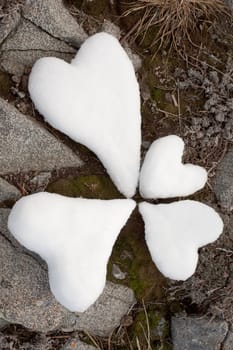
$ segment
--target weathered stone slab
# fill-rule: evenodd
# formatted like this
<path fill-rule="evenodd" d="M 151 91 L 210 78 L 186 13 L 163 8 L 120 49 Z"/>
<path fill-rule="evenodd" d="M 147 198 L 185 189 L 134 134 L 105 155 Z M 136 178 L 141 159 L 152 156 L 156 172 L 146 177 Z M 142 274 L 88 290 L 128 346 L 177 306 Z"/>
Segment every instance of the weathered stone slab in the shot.
<path fill-rule="evenodd" d="M 186 317 L 172 317 L 172 334 L 173 350 L 221 350 L 223 343 L 228 331 L 228 326 L 227 322 L 223 321 L 217 321 L 204 318 Z"/>
<path fill-rule="evenodd" d="M 16 9 L 15 9 L 12 11 L 7 15 L 2 18 L 0 22 L 0 44 L 5 40 L 12 31 L 16 28 L 19 23 L 21 16 L 20 17 L 20 12 Z"/>
<path fill-rule="evenodd" d="M 9 241 L 0 235 L 0 271 L 1 275 L 0 294 L 1 305 L 0 310 L 5 320 L 11 323 L 18 323 L 30 329 L 44 332 L 53 330 L 65 326 L 74 327 L 76 322 L 76 317 L 56 302 L 49 289 L 47 277 L 47 271 L 42 268 L 35 259 L 28 255 L 16 251 Z"/>
<path fill-rule="evenodd" d="M 45 333 L 59 329 L 71 331 L 76 330 L 84 330 L 92 334 L 108 336 L 115 328 L 119 326 L 121 319 L 124 316 L 135 301 L 134 294 L 132 290 L 126 287 L 108 282 L 103 293 L 93 306 L 83 313 L 72 313 L 66 309 L 56 301 L 50 290 L 48 282 L 48 274 L 46 266 L 38 257 L 20 246 L 11 235 L 7 229 L 7 218 L 9 213 L 9 209 L 0 209 L 0 315 L 1 319 L 11 323 L 17 323 L 37 332 L 45 332 Z"/>
<path fill-rule="evenodd" d="M 220 205 L 225 209 L 229 211 L 233 209 L 233 147 L 230 148 L 230 149 L 223 159 L 220 163 L 217 169 L 213 188 Z"/>
<path fill-rule="evenodd" d="M 2 178 L 0 178 L 0 202 L 7 201 L 7 200 L 11 200 L 13 201 L 19 199 L 21 195 L 20 191 L 14 186 L 12 185 Z"/>
<path fill-rule="evenodd" d="M 31 118 L 24 115 L 4 100 L 0 99 L 0 147 L 1 151 L 0 156 L 0 174 L 17 173 L 21 171 L 26 172 L 31 170 L 38 171 L 45 171 L 62 168 L 63 167 L 78 167 L 82 165 L 82 162 L 79 157 L 60 141 L 51 134 L 38 123 Z"/>
<path fill-rule="evenodd" d="M 76 21 L 65 7 L 62 0 L 31 0 L 23 9 L 23 16 L 54 37 L 55 37 L 70 43 L 78 48 L 82 42 L 87 38 L 87 35 L 80 24 Z"/>
<path fill-rule="evenodd" d="M 231 330 L 230 330 L 224 343 L 222 350 L 232 350 L 233 348 L 233 331 Z"/>
<path fill-rule="evenodd" d="M 28 20 L 21 20 L 17 30 L 10 34 L 1 47 L 1 62 L 0 64 L 1 68 L 11 74 L 22 75 L 26 67 L 31 68 L 34 63 L 41 57 L 51 56 L 61 58 L 70 61 L 76 52 L 75 49 L 63 41 L 53 37 L 39 28 Z"/>
<path fill-rule="evenodd" d="M 13 51 L 22 50 L 26 51 L 31 50 L 40 50 L 55 51 L 67 53 L 74 53 L 77 51 L 66 43 L 53 37 L 45 32 L 29 21 L 25 20 L 22 20 L 19 26 L 15 32 L 11 35 L 8 38 L 4 43 L 1 48 L 2 51 L 6 51 L 15 50 Z"/>
<path fill-rule="evenodd" d="M 60 58 L 70 63 L 71 59 L 75 56 L 71 54 L 59 52 L 40 50 L 17 51 L 11 50 L 13 51 L 6 51 L 2 52 L 0 59 L 0 65 L 1 69 L 11 74 L 17 75 L 21 76 L 25 70 L 31 69 L 31 68 L 38 59 L 45 57 L 55 57 Z"/>
<path fill-rule="evenodd" d="M 135 302 L 134 292 L 130 289 L 124 286 L 108 282 L 103 293 L 98 300 L 98 302 L 91 306 L 87 311 L 82 314 L 80 314 L 79 321 L 77 328 L 79 330 L 89 331 L 91 334 L 95 334 L 103 337 L 109 335 L 115 329 L 123 315 L 127 313 L 129 309 Z M 119 318 L 120 314 L 122 316 Z"/>

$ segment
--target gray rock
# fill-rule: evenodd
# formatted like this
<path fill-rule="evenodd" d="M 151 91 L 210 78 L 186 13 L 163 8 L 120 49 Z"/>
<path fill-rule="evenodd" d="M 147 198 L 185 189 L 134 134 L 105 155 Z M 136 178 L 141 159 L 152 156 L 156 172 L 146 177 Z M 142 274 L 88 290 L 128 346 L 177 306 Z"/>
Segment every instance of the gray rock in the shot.
<path fill-rule="evenodd" d="M 222 349 L 222 343 L 223 343 L 228 331 L 228 326 L 227 322 L 223 321 L 216 321 L 204 318 L 186 317 L 172 317 L 172 334 L 173 350 L 218 350 Z"/>
<path fill-rule="evenodd" d="M 217 169 L 213 188 L 217 198 L 220 204 L 224 209 L 229 210 L 229 211 L 233 209 L 233 147 L 230 148 L 230 149 L 223 159 L 220 163 Z"/>
<path fill-rule="evenodd" d="M 1 301 L 0 310 L 5 320 L 11 323 L 18 323 L 30 329 L 42 332 L 50 331 L 65 326 L 73 327 L 76 322 L 76 316 L 69 312 L 63 307 L 57 303 L 50 291 L 47 278 L 47 273 L 36 260 L 29 255 L 18 252 L 4 236 L 0 234 L 0 270 L 1 274 L 0 291 L 0 299 Z"/>
<path fill-rule="evenodd" d="M 55 37 L 70 43 L 78 48 L 82 42 L 87 38 L 87 35 L 83 29 L 71 15 L 64 5 L 62 0 L 31 0 L 23 9 L 23 16 L 51 35 Z"/>
<path fill-rule="evenodd" d="M 21 16 L 20 17 L 20 12 L 16 9 L 17 10 L 12 10 L 9 14 L 3 17 L 0 22 L 0 45 L 8 36 L 17 26 L 20 20 Z"/>
<path fill-rule="evenodd" d="M 147 141 L 143 141 L 142 143 L 142 147 L 147 150 L 147 148 L 148 150 L 151 144 L 151 142 Z"/>
<path fill-rule="evenodd" d="M 225 2 L 233 11 L 233 0 L 225 0 Z"/>
<path fill-rule="evenodd" d="M 44 269 L 48 268 L 47 267 L 46 263 L 35 253 L 29 251 L 21 245 L 19 243 L 14 237 L 8 230 L 7 227 L 7 223 L 8 217 L 10 213 L 10 209 L 6 208 L 0 208 L 0 230 L 1 234 L 5 237 L 18 252 L 28 254 L 26 255 L 30 255 L 37 260 Z M 1 315 L 0 313 L 0 317 L 1 319 Z"/>
<path fill-rule="evenodd" d="M 2 178 L 0 178 L 0 202 L 2 202 L 8 200 L 17 200 L 21 195 L 20 191 L 14 186 L 10 184 L 5 180 Z"/>
<path fill-rule="evenodd" d="M 132 49 L 126 44 L 124 45 L 123 45 L 129 57 L 132 62 L 133 65 L 136 72 L 140 69 L 142 65 L 142 61 L 139 55 L 132 51 Z"/>
<path fill-rule="evenodd" d="M 113 277 L 117 279 L 122 280 L 126 278 L 126 273 L 122 271 L 118 265 L 114 264 L 112 266 L 112 273 Z"/>
<path fill-rule="evenodd" d="M 8 325 L 9 325 L 9 323 L 3 319 L 0 318 L 0 330 Z"/>
<path fill-rule="evenodd" d="M 79 340 L 79 339 L 74 338 L 65 343 L 65 344 L 62 350 L 96 350 L 97 348 L 87 344 Z"/>
<path fill-rule="evenodd" d="M 233 348 L 233 331 L 231 330 L 230 330 L 224 343 L 222 350 L 232 350 Z"/>
<path fill-rule="evenodd" d="M 11 74 L 21 76 L 27 68 L 31 68 L 36 61 L 41 58 L 46 57 L 55 57 L 60 58 L 70 63 L 71 59 L 75 56 L 72 54 L 70 54 L 59 52 L 40 50 L 30 50 L 26 51 L 6 51 L 2 52 L 0 59 L 0 65 L 1 69 Z"/>
<path fill-rule="evenodd" d="M 31 170 L 38 171 L 47 171 L 64 167 L 78 167 L 83 164 L 79 157 L 75 154 L 66 146 L 46 130 L 38 123 L 31 118 L 24 115 L 4 100 L 0 99 L 0 147 L 1 151 L 0 158 L 0 174 L 15 173 L 22 171 L 26 172 Z"/>
<path fill-rule="evenodd" d="M 40 258 L 23 248 L 21 248 L 17 242 L 7 230 L 7 218 L 9 213 L 9 209 L 0 209 L 0 302 L 0 318 L 8 322 L 21 324 L 25 327 L 37 332 L 48 332 L 60 329 L 65 331 L 84 330 L 92 334 L 108 336 L 115 328 L 119 326 L 121 319 L 124 316 L 135 301 L 134 294 L 132 290 L 123 286 L 111 283 L 107 283 L 103 293 L 93 306 L 83 313 L 71 313 L 57 302 L 50 291 L 48 281 L 48 275 L 46 265 L 42 263 Z"/>
<path fill-rule="evenodd" d="M 136 302 L 135 299 L 134 292 L 130 289 L 124 286 L 108 282 L 105 287 L 104 291 L 96 303 L 89 308 L 84 314 L 80 314 L 78 326 L 78 330 L 88 331 L 92 334 L 94 334 L 105 337 L 112 333 L 115 328 L 119 326 L 122 316 L 126 314 L 132 305 Z"/>
<path fill-rule="evenodd" d="M 12 237 L 9 232 L 7 228 L 7 221 L 10 211 L 10 209 L 4 208 L 0 208 L 0 230 L 1 234 L 5 236 L 9 241 L 11 237 Z M 0 313 L 0 317 L 1 319 L 1 315 Z M 16 247 L 18 244 L 17 242 Z M 14 238 L 13 239 L 14 241 Z"/>
<path fill-rule="evenodd" d="M 21 20 L 20 24 L 15 32 L 12 33 L 3 44 L 1 48 L 1 68 L 12 74 L 21 75 L 26 67 L 31 67 L 37 59 L 47 56 L 53 56 L 70 60 L 77 51 L 66 43 L 51 36 L 27 20 Z"/>
<path fill-rule="evenodd" d="M 21 50 L 19 51 L 26 50 L 24 51 L 33 50 L 38 50 L 57 51 L 67 53 L 75 53 L 76 51 L 70 46 L 66 43 L 51 36 L 45 32 L 40 29 L 31 22 L 26 20 L 22 20 L 19 27 L 17 29 L 4 43 L 1 48 L 2 51 L 8 51 L 15 50 L 13 51 Z"/>
<path fill-rule="evenodd" d="M 106 32 L 114 36 L 119 40 L 120 40 L 121 36 L 121 31 L 120 27 L 110 21 L 105 19 L 103 22 L 102 29 L 102 31 Z"/>
<path fill-rule="evenodd" d="M 43 172 L 33 177 L 30 181 L 30 185 L 32 189 L 33 192 L 37 192 L 44 191 L 48 185 L 51 178 L 51 173 L 49 172 Z"/>

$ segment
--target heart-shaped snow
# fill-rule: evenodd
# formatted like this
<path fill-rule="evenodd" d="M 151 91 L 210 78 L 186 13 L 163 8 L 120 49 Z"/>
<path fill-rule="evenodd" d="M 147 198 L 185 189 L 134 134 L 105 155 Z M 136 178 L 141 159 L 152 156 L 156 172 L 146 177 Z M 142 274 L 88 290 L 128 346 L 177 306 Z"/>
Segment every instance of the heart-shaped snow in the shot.
<path fill-rule="evenodd" d="M 81 312 L 86 310 L 100 295 L 105 285 L 106 277 L 106 266 L 115 241 L 120 231 L 127 221 L 136 204 L 133 200 L 96 200 L 64 197 L 60 195 L 48 193 L 38 193 L 20 199 L 13 208 L 9 216 L 8 227 L 17 240 L 27 248 L 39 254 L 48 264 L 50 287 L 57 300 L 71 311 Z"/>
<path fill-rule="evenodd" d="M 159 139 L 153 142 L 149 150 L 146 155 L 141 171 L 140 178 L 140 193 L 145 198 L 168 198 L 189 195 L 204 187 L 207 180 L 207 173 L 205 169 L 199 166 L 188 164 L 182 164 L 182 157 L 184 149 L 184 143 L 182 139 L 175 135 L 171 135 Z"/>
<path fill-rule="evenodd" d="M 177 202 L 169 204 L 154 205 L 144 202 L 139 205 L 139 210 L 143 217 L 145 224 L 145 229 L 146 241 L 153 260 L 160 271 L 167 277 L 177 280 L 185 280 L 191 276 L 195 271 L 198 260 L 198 248 L 203 246 L 216 240 L 222 232 L 223 228 L 223 223 L 219 215 L 210 207 L 199 202 L 188 200 Z"/>
<path fill-rule="evenodd" d="M 75 57 L 70 64 L 60 59 L 54 58 L 43 58 L 37 61 L 33 68 L 29 78 L 29 89 L 30 95 L 37 109 L 53 127 L 63 132 L 74 140 L 83 144 L 95 152 L 106 168 L 113 181 L 121 192 L 127 197 L 132 197 L 137 188 L 140 160 L 141 128 L 140 99 L 139 88 L 132 63 L 116 38 L 106 33 L 98 33 L 86 40 Z"/>

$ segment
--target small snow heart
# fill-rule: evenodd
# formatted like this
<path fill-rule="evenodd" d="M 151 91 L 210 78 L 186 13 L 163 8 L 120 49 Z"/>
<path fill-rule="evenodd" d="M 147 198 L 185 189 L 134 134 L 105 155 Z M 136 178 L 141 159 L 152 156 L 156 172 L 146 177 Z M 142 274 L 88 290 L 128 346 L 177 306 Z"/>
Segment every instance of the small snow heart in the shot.
<path fill-rule="evenodd" d="M 83 144 L 95 152 L 107 170 L 112 179 L 120 191 L 127 197 L 132 197 L 135 193 L 138 181 L 140 162 L 141 128 L 140 99 L 139 88 L 132 63 L 116 38 L 106 33 L 98 33 L 86 40 L 75 57 L 70 64 L 60 59 L 48 57 L 38 60 L 34 66 L 29 78 L 29 91 L 36 108 L 52 126 L 61 131 L 76 141 Z"/>
<path fill-rule="evenodd" d="M 50 288 L 57 300 L 71 311 L 81 312 L 86 310 L 99 296 L 102 292 L 106 281 L 106 267 L 115 241 L 122 228 L 126 223 L 136 205 L 134 201 L 129 199 L 109 200 L 96 200 L 76 198 L 70 198 L 59 195 L 43 192 L 24 197 L 17 202 L 11 212 L 8 221 L 8 227 L 17 240 L 27 248 L 39 254 L 48 264 Z"/>
<path fill-rule="evenodd" d="M 199 166 L 188 164 L 182 164 L 182 157 L 184 149 L 184 143 L 182 139 L 175 135 L 171 135 L 159 139 L 153 142 L 149 150 L 146 155 L 141 171 L 140 178 L 140 192 L 142 197 L 150 199 L 167 198 L 190 195 L 204 187 L 207 180 L 207 173 L 205 169 Z"/>
<path fill-rule="evenodd" d="M 216 240 L 222 232 L 223 228 L 223 223 L 219 215 L 210 207 L 199 202 L 188 200 L 177 202 L 169 204 L 154 205 L 144 202 L 139 205 L 139 210 L 145 222 L 145 231 L 146 241 L 151 255 L 154 262 L 160 271 L 167 277 L 177 280 L 185 280 L 191 276 L 195 271 L 198 260 L 198 249 L 203 246 Z"/>

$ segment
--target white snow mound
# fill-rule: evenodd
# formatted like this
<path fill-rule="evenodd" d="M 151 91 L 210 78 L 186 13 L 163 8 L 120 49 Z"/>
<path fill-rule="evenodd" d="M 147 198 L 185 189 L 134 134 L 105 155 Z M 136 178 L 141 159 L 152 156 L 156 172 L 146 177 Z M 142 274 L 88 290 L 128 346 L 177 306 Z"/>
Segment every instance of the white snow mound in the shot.
<path fill-rule="evenodd" d="M 142 197 L 154 199 L 159 198 L 169 198 L 181 196 L 187 196 L 199 190 L 204 187 L 207 180 L 207 173 L 205 169 L 199 166 L 188 164 L 182 164 L 182 157 L 184 149 L 184 143 L 182 139 L 174 134 L 169 136 L 163 137 L 153 142 L 147 153 L 141 170 L 140 179 L 140 192 Z"/>
<path fill-rule="evenodd" d="M 60 59 L 50 57 L 39 59 L 35 64 L 29 78 L 29 91 L 36 108 L 53 127 L 61 131 L 77 142 L 82 143 L 94 152 L 102 162 L 119 190 L 127 197 L 132 197 L 135 193 L 138 181 L 140 162 L 141 128 L 140 99 L 139 86 L 137 82 L 133 66 L 128 56 L 116 38 L 106 33 L 98 33 L 87 39 L 70 64 Z"/>
<path fill-rule="evenodd" d="M 106 267 L 115 241 L 122 228 L 126 223 L 135 206 L 135 202 L 129 199 L 109 200 L 97 200 L 65 197 L 57 194 L 53 194 L 44 192 L 31 195 L 20 199 L 13 208 L 9 216 L 8 223 L 9 229 L 18 241 L 27 248 L 39 254 L 48 263 L 50 288 L 56 299 L 69 310 L 77 312 L 82 312 L 95 302 L 102 292 L 106 281 Z"/>
<path fill-rule="evenodd" d="M 214 241 L 219 237 L 223 229 L 223 223 L 219 215 L 210 207 L 199 202 L 188 200 L 166 204 L 154 205 L 144 202 L 139 205 L 139 210 L 143 217 L 145 224 L 145 231 L 146 241 L 152 258 L 157 267 L 163 275 L 175 280 L 185 280 L 191 276 L 195 271 L 198 260 L 198 248 Z"/>

